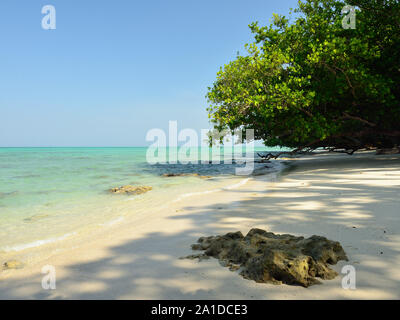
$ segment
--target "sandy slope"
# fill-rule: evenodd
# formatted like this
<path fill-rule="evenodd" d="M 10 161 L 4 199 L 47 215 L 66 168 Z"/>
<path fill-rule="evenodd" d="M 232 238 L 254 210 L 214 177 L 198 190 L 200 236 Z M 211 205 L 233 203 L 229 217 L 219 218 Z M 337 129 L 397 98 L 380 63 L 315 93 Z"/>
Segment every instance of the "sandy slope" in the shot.
<path fill-rule="evenodd" d="M 0 298 L 61 298 L 90 299 L 94 298 L 173 299 L 365 299 L 400 299 L 400 155 L 376 156 L 369 154 L 351 155 L 323 155 L 293 160 L 295 167 L 276 181 L 269 182 L 263 177 L 252 179 L 238 188 L 185 198 L 168 205 L 160 211 L 149 209 L 148 213 L 108 228 L 107 232 L 78 239 L 68 240 L 52 244 L 59 247 L 59 252 L 44 261 L 29 264 L 22 270 L 3 271 L 0 275 Z M 190 246 L 199 236 L 217 234 L 239 230 L 245 233 L 252 227 L 257 227 L 278 233 L 290 233 L 307 237 L 316 234 L 340 241 L 349 257 L 350 262 L 342 262 L 334 267 L 339 273 L 343 265 L 350 264 L 356 268 L 357 290 L 346 290 L 341 287 L 341 277 L 307 289 L 293 286 L 261 284 L 242 279 L 239 275 L 224 268 L 214 259 L 201 262 L 177 259 L 191 253 Z M 57 290 L 43 290 L 41 286 L 41 267 L 46 264 L 55 265 L 57 273 Z"/>

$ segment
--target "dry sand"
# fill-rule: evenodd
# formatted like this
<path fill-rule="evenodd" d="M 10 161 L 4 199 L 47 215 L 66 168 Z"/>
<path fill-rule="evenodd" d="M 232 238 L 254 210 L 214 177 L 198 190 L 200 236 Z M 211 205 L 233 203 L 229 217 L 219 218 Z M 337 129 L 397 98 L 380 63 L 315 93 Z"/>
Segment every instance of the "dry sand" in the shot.
<path fill-rule="evenodd" d="M 29 262 L 23 269 L 2 271 L 0 275 L 0 299 L 34 299 L 255 299 L 400 299 L 400 155 L 376 156 L 370 153 L 350 155 L 333 154 L 313 156 L 293 160 L 294 166 L 274 181 L 269 181 L 263 176 L 249 179 L 246 183 L 236 188 L 202 195 L 196 195 L 173 202 L 158 210 L 149 209 L 148 213 L 108 227 L 99 234 L 89 234 L 83 237 L 60 241 L 41 249 L 57 248 L 58 252 L 43 260 Z M 192 253 L 189 246 L 199 237 L 239 230 L 246 234 L 253 226 L 277 233 L 289 233 L 306 237 L 316 234 L 341 242 L 349 258 L 349 262 L 341 262 L 333 268 L 340 273 L 343 266 L 349 264 L 356 268 L 356 290 L 346 290 L 341 287 L 342 275 L 309 288 L 284 285 L 260 284 L 247 280 L 223 267 L 214 259 L 200 262 L 178 258 Z M 44 290 L 41 286 L 41 269 L 46 263 L 56 267 L 57 285 L 56 290 Z"/>

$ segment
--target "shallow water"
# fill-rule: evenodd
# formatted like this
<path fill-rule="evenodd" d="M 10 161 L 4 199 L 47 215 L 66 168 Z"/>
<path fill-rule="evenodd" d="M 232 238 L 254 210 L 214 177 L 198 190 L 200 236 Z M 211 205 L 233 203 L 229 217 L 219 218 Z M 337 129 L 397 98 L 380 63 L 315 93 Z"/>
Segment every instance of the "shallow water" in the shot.
<path fill-rule="evenodd" d="M 234 176 L 236 164 L 176 164 L 172 165 L 162 164 L 151 165 L 146 162 L 146 147 L 134 148 L 0 148 L 0 253 L 13 252 L 38 246 L 61 239 L 90 228 L 96 228 L 122 222 L 125 216 L 139 214 L 151 214 L 152 209 L 162 206 L 171 201 L 194 194 L 231 186 L 240 183 L 245 177 Z M 153 186 L 153 190 L 141 195 L 131 196 L 112 194 L 108 192 L 110 188 L 128 184 Z M 213 177 L 208 179 L 190 176 L 164 178 L 163 173 L 195 173 Z M 265 148 L 257 148 L 256 151 L 265 151 Z"/>

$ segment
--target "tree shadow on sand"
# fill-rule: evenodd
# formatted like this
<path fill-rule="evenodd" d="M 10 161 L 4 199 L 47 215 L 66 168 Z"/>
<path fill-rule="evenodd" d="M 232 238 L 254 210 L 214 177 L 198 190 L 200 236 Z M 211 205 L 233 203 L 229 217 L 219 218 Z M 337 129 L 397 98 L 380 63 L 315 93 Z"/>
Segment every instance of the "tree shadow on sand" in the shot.
<path fill-rule="evenodd" d="M 215 203 L 210 206 L 190 206 L 165 219 L 174 220 L 178 224 L 184 221 L 190 226 L 183 233 L 157 232 L 149 233 L 139 239 L 132 240 L 109 248 L 106 257 L 85 263 L 73 264 L 63 266 L 65 273 L 57 281 L 57 290 L 41 290 L 41 272 L 27 279 L 5 279 L 1 281 L 0 297 L 7 299 L 26 297 L 41 299 L 51 298 L 96 299 L 132 298 L 137 299 L 276 299 L 295 298 L 305 299 L 344 298 L 399 298 L 400 286 L 400 273 L 397 267 L 400 261 L 400 242 L 399 217 L 388 213 L 400 207 L 399 188 L 390 178 L 399 179 L 399 157 L 377 157 L 367 160 L 352 156 L 341 161 L 345 175 L 331 174 L 332 165 L 336 165 L 336 159 L 310 164 L 305 163 L 291 173 L 303 175 L 301 182 L 290 175 L 284 176 L 282 182 L 254 196 L 254 190 L 241 189 L 228 191 L 249 195 L 248 199 L 239 202 L 225 203 Z M 241 278 L 238 274 L 220 266 L 217 260 L 195 261 L 178 259 L 193 253 L 189 247 L 200 237 L 241 230 L 244 234 L 255 227 L 278 233 L 288 233 L 308 237 L 314 234 L 323 236 L 341 243 L 350 261 L 339 263 L 334 269 L 339 272 L 344 264 L 352 264 L 357 269 L 357 290 L 352 291 L 341 289 L 341 276 L 320 285 L 304 288 L 284 285 L 260 284 Z M 350 169 L 349 163 L 357 164 L 358 168 L 369 168 L 355 178 L 358 169 Z M 381 172 L 378 179 L 372 175 Z M 374 168 L 378 162 L 381 167 Z"/>

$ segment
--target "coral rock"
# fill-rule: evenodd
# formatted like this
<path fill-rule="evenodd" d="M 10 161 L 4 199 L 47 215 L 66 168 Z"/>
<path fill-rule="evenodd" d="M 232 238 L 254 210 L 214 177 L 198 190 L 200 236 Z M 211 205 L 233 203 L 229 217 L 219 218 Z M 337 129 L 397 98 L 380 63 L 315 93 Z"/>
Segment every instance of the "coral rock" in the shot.
<path fill-rule="evenodd" d="M 6 262 L 3 264 L 3 269 L 7 270 L 8 269 L 20 269 L 24 267 L 24 264 L 22 262 L 15 260 L 11 260 Z"/>
<path fill-rule="evenodd" d="M 204 253 L 189 256 L 191 259 L 196 258 L 203 259 L 207 257 L 213 257 L 219 259 L 221 263 L 233 270 L 239 269 L 241 274 L 244 278 L 253 280 L 257 282 L 265 282 L 279 284 L 299 285 L 305 287 L 321 282 L 316 277 L 324 279 L 332 279 L 337 276 L 337 272 L 329 268 L 328 264 L 335 264 L 341 260 L 347 260 L 346 254 L 339 242 L 332 241 L 320 236 L 313 236 L 307 239 L 287 234 L 279 235 L 259 229 L 251 229 L 245 237 L 241 232 L 228 233 L 224 235 L 199 238 L 197 244 L 192 245 L 192 250 L 204 250 Z"/>
<path fill-rule="evenodd" d="M 121 194 L 136 195 L 142 194 L 151 190 L 152 190 L 152 187 L 148 186 L 139 186 L 125 185 L 127 186 L 123 186 L 111 189 L 110 192 L 115 193 Z"/>

